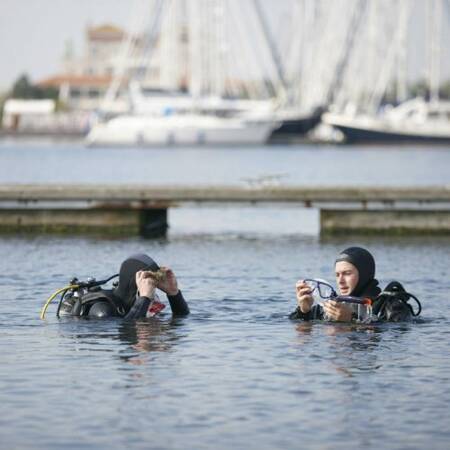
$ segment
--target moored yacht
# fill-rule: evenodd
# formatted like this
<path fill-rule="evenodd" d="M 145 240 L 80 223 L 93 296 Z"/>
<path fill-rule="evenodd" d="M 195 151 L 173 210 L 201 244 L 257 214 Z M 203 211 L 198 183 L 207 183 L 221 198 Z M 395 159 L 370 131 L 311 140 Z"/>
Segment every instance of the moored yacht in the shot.
<path fill-rule="evenodd" d="M 92 128 L 86 139 L 88 145 L 93 146 L 114 145 L 123 146 L 180 145 L 191 145 L 260 144 L 265 144 L 275 127 L 280 126 L 276 122 L 270 121 L 215 117 L 210 115 L 190 114 L 176 114 L 158 117 L 145 115 L 122 115 L 114 118 L 104 123 L 99 123 Z"/>
<path fill-rule="evenodd" d="M 418 142 L 441 143 L 450 143 L 450 101 L 442 101 L 428 102 L 421 98 L 416 98 L 404 102 L 395 107 L 387 108 L 382 112 L 376 115 L 349 113 L 327 113 L 322 116 L 323 122 L 340 130 L 344 135 L 347 143 L 395 142 Z"/>

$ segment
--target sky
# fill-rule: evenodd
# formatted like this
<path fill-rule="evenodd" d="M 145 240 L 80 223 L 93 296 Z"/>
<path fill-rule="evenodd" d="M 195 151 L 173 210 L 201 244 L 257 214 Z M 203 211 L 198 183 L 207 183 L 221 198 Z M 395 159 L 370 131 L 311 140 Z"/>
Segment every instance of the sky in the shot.
<path fill-rule="evenodd" d="M 27 72 L 32 80 L 38 80 L 59 71 L 62 57 L 67 40 L 72 40 L 76 53 L 80 54 L 86 26 L 107 23 L 112 23 L 125 26 L 128 22 L 131 1 L 123 0 L 0 0 L 0 59 L 1 63 L 0 78 L 0 89 L 9 88 L 14 81 L 22 73 Z"/>
<path fill-rule="evenodd" d="M 132 0 L 0 0 L 0 92 L 9 89 L 20 74 L 27 73 L 34 82 L 60 71 L 62 57 L 67 42 L 72 41 L 76 54 L 81 55 L 85 30 L 88 25 L 97 25 L 105 23 L 112 23 L 126 28 L 129 23 Z M 419 57 L 421 46 L 419 41 L 412 56 L 412 73 L 409 78 L 417 78 L 423 75 L 422 63 Z M 444 50 L 447 56 L 443 58 L 443 73 L 445 78 L 450 78 L 449 43 Z M 288 0 L 262 0 L 265 7 L 276 4 L 278 8 L 288 5 Z M 278 23 L 288 12 L 280 10 L 277 19 Z M 443 42 L 450 42 L 448 31 Z M 415 0 L 419 6 L 426 0 Z M 421 13 L 417 7 L 416 20 Z M 420 31 L 417 25 L 415 31 Z"/>

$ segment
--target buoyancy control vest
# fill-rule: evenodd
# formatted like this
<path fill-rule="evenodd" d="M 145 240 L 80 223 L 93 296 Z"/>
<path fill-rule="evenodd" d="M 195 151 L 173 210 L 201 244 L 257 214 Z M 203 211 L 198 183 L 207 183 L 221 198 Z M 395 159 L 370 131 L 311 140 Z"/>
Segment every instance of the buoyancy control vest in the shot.
<path fill-rule="evenodd" d="M 72 316 L 85 317 L 90 315 L 100 317 L 105 315 L 110 316 L 123 317 L 126 313 L 125 309 L 120 299 L 116 296 L 114 294 L 112 290 L 102 289 L 98 287 L 92 290 L 88 290 L 84 292 L 76 291 L 71 295 L 66 295 L 61 305 L 61 311 Z M 59 315 L 59 309 L 57 314 Z M 95 309 L 95 315 L 93 313 Z"/>

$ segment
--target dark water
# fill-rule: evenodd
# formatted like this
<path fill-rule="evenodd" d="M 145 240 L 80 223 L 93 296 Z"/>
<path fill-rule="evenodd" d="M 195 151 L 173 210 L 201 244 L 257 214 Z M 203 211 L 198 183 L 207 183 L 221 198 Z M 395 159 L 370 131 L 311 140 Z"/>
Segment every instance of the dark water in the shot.
<path fill-rule="evenodd" d="M 113 240 L 83 237 L 18 236 L 0 237 L 0 355 L 0 448 L 73 449 L 131 448 L 174 449 L 342 449 L 346 448 L 447 449 L 450 436 L 450 375 L 449 238 L 344 238 L 322 239 L 313 234 L 298 233 L 296 211 L 249 209 L 220 212 L 210 221 L 206 210 L 198 213 L 193 209 L 175 212 L 168 240 L 155 241 L 135 238 Z M 286 315 L 295 307 L 294 284 L 299 277 L 316 276 L 331 280 L 336 253 L 349 245 L 366 245 L 376 257 L 381 285 L 397 278 L 423 301 L 422 323 L 370 326 L 290 322 Z M 116 272 L 121 261 L 135 251 L 147 252 L 159 262 L 173 267 L 192 311 L 190 316 L 172 321 L 169 314 L 127 325 L 118 320 L 92 321 L 56 319 L 52 305 L 44 322 L 39 319 L 39 311 L 46 298 L 74 275 L 104 277 Z M 2 164 L 0 182 L 17 182 L 12 168 L 21 162 L 26 182 L 63 180 L 62 171 L 29 167 L 39 159 L 39 149 L 22 148 L 14 155 L 11 147 L 0 150 Z M 448 158 L 448 151 L 434 150 L 430 153 L 417 153 L 417 160 L 431 158 L 431 168 L 423 167 L 424 172 L 444 175 L 441 166 Z M 52 167 L 75 164 L 74 149 L 55 160 L 56 149 L 42 148 L 40 157 Z M 161 165 L 168 175 L 176 164 L 160 151 Z M 413 167 L 403 149 L 392 159 Z M 336 150 L 328 158 L 350 160 L 348 153 Z M 290 153 L 300 161 L 302 151 L 286 148 L 280 154 Z M 312 165 L 320 157 L 307 148 L 308 161 Z M 118 173 L 102 156 L 102 170 Z M 153 153 L 134 151 L 150 164 Z M 95 179 L 84 161 L 85 165 L 84 181 Z M 143 183 L 143 170 L 128 174 Z M 279 158 L 278 148 L 268 153 L 270 162 Z M 68 171 L 64 180 L 74 181 L 77 171 Z M 138 163 L 125 160 L 124 166 L 139 167 Z M 389 162 L 385 152 L 380 164 Z M 251 158 L 244 152 L 241 162 Z M 229 157 L 239 162 L 238 154 Z"/>

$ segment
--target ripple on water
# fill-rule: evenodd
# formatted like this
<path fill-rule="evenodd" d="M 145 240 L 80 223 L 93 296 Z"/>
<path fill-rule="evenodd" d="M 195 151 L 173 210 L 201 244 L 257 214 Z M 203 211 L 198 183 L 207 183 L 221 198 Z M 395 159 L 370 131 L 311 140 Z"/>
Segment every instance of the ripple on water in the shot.
<path fill-rule="evenodd" d="M 0 278 L 2 314 L 0 318 L 0 340 L 2 359 L 0 374 L 1 405 L 8 413 L 0 416 L 0 437 L 5 448 L 149 448 L 191 448 L 202 449 L 257 448 L 330 448 L 446 448 L 450 401 L 448 347 L 450 328 L 447 280 L 436 275 L 449 271 L 448 240 L 426 241 L 399 238 L 394 244 L 388 239 L 360 238 L 359 244 L 369 246 L 377 257 L 383 286 L 395 273 L 421 300 L 425 311 L 421 323 L 360 326 L 288 321 L 287 314 L 295 308 L 294 282 L 304 274 L 333 279 L 332 266 L 327 265 L 341 248 L 353 242 L 349 238 L 327 239 L 220 239 L 178 236 L 162 242 L 137 239 L 99 240 L 80 238 L 0 239 Z M 102 276 L 114 273 L 124 256 L 140 249 L 173 266 L 192 311 L 189 317 L 172 320 L 169 313 L 156 319 L 127 324 L 119 320 L 91 321 L 54 318 L 56 304 L 50 306 L 46 321 L 39 320 L 39 311 L 44 301 L 73 274 Z"/>

